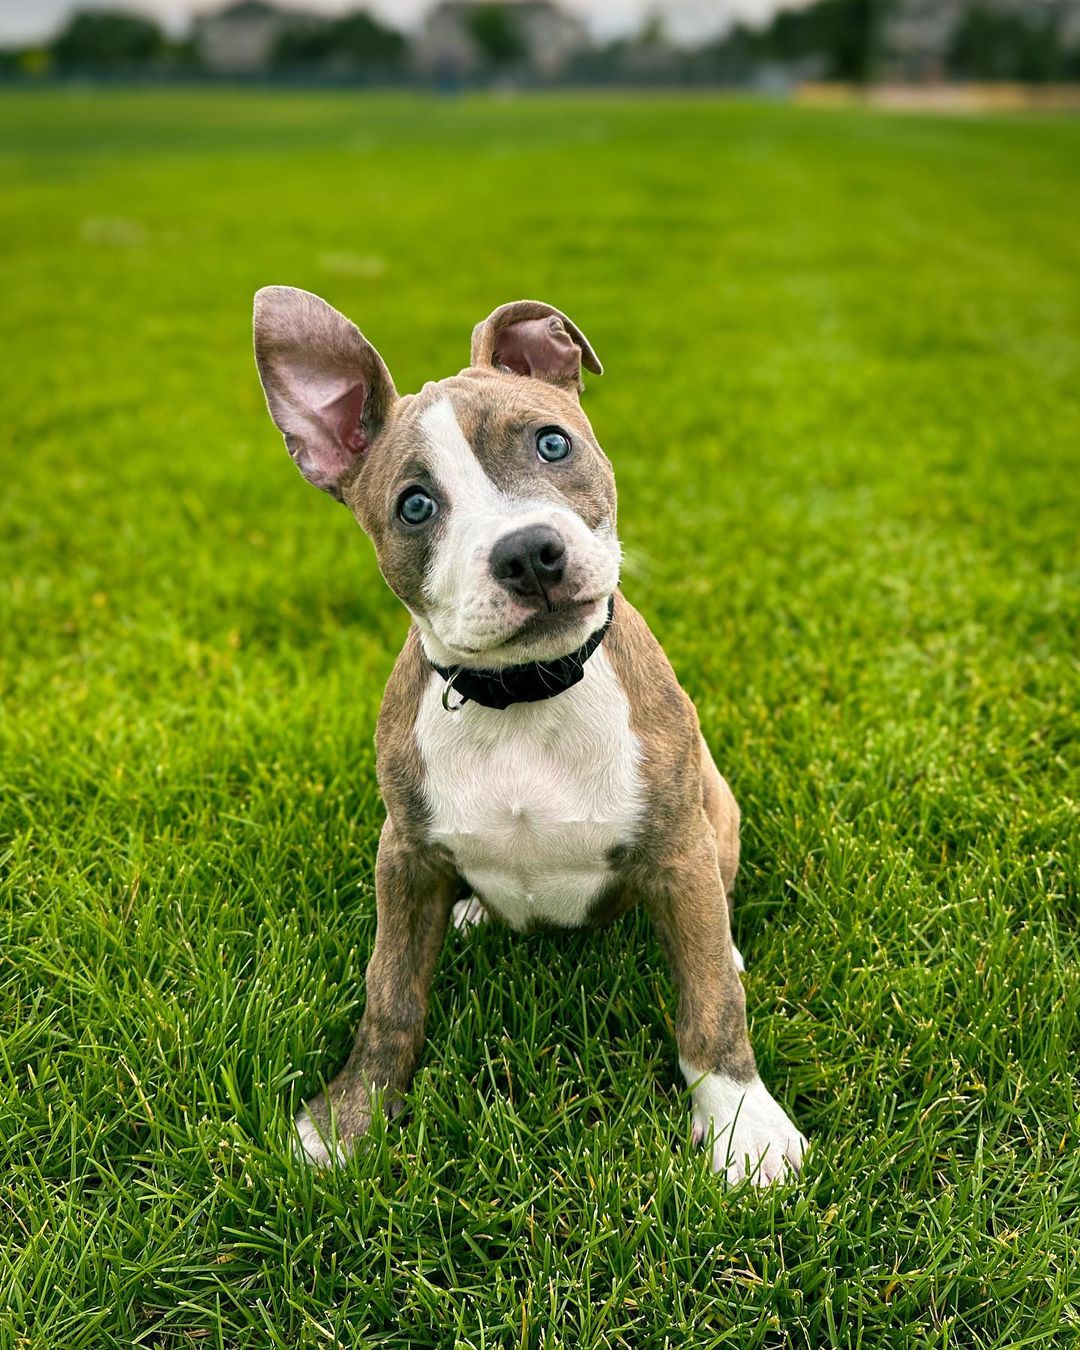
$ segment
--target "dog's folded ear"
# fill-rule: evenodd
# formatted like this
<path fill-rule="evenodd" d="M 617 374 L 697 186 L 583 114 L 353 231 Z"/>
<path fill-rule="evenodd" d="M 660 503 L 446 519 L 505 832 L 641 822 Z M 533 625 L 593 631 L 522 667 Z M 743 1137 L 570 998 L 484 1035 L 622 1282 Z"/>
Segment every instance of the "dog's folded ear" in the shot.
<path fill-rule="evenodd" d="M 539 379 L 580 392 L 582 366 L 596 374 L 602 374 L 603 367 L 585 336 L 567 316 L 546 303 L 529 300 L 521 300 L 502 305 L 473 329 L 471 359 L 473 367 L 493 367 L 512 373 Z"/>
<path fill-rule="evenodd" d="M 341 501 L 343 480 L 375 438 L 397 394 L 388 371 L 377 351 L 367 342 L 355 325 L 323 300 L 305 290 L 272 285 L 257 291 L 254 304 L 254 337 L 256 362 L 271 416 L 283 435 L 291 456 L 307 480 Z"/>

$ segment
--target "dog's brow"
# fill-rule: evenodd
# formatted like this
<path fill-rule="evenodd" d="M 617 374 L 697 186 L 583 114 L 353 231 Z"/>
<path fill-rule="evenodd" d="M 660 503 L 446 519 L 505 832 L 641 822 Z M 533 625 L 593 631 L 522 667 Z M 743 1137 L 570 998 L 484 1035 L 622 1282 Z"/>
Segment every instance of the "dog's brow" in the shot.
<path fill-rule="evenodd" d="M 446 396 L 429 407 L 422 416 L 420 424 L 430 451 L 430 470 L 451 496 L 480 502 L 489 499 L 495 491 L 495 487 L 464 433 L 451 400 Z"/>
<path fill-rule="evenodd" d="M 435 477 L 431 464 L 421 455 L 413 454 L 402 463 L 396 481 L 403 483 L 419 479 L 431 479 Z"/>

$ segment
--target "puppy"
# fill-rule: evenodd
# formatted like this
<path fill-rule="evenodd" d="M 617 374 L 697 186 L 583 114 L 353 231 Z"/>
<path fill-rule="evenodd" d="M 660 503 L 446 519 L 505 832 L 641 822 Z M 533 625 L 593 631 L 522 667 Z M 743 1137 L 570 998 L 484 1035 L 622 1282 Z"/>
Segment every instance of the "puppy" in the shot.
<path fill-rule="evenodd" d="M 748 1037 L 740 957 L 732 946 L 729 905 L 738 862 L 739 810 L 701 735 L 695 710 L 645 622 L 618 590 L 620 562 L 613 472 L 580 405 L 583 368 L 600 375 L 602 367 L 585 336 L 566 316 L 543 302 L 520 301 L 500 306 L 473 331 L 470 366 L 400 397 L 380 356 L 351 322 L 312 293 L 276 285 L 256 293 L 254 319 L 256 361 L 271 415 L 303 477 L 348 507 L 374 544 L 382 574 L 411 615 L 412 625 L 385 691 L 376 734 L 378 778 L 387 809 L 376 864 L 377 937 L 367 973 L 365 1009 L 349 1060 L 333 1082 L 296 1118 L 297 1146 L 314 1165 L 343 1160 L 368 1128 L 377 1103 L 395 1115 L 421 1054 L 431 981 L 448 926 L 494 917 L 520 931 L 598 926 L 642 902 L 656 925 L 678 991 L 677 1052 L 693 1101 L 693 1134 L 728 1180 L 770 1183 L 798 1169 L 807 1142 L 759 1079 Z"/>

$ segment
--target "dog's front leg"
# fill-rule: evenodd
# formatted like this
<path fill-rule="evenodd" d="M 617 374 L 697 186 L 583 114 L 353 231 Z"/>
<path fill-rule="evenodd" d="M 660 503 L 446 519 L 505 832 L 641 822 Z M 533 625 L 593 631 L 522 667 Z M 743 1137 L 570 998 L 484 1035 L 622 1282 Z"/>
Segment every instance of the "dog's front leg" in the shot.
<path fill-rule="evenodd" d="M 455 872 L 440 860 L 402 844 L 388 819 L 381 834 L 376 869 L 377 930 L 375 947 L 367 969 L 365 1009 L 348 1062 L 324 1092 L 308 1103 L 296 1119 L 297 1148 L 307 1160 L 318 1166 L 344 1160 L 371 1124 L 373 1094 L 380 1094 L 388 1116 L 397 1114 L 421 1053 L 431 982 L 459 885 Z"/>
<path fill-rule="evenodd" d="M 806 1141 L 763 1084 L 757 1072 L 746 1024 L 744 991 L 734 961 L 727 902 L 713 846 L 708 840 L 690 856 L 659 869 L 659 884 L 652 889 L 649 906 L 672 968 L 678 994 L 677 1037 L 680 1067 L 692 1092 L 695 1141 L 711 1145 L 713 1168 L 733 1183 L 748 1177 L 757 1185 L 767 1184 L 799 1169 Z"/>

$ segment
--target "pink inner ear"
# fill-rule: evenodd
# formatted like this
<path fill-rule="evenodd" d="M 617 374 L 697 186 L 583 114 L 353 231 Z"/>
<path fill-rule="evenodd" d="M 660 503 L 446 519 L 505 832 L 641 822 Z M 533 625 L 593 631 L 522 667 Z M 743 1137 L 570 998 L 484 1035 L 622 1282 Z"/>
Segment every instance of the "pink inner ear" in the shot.
<path fill-rule="evenodd" d="M 362 382 L 348 384 L 340 393 L 321 404 L 317 410 L 334 438 L 354 456 L 367 450 L 367 441 L 360 426 L 367 390 Z"/>
<path fill-rule="evenodd" d="M 298 366 L 281 374 L 281 385 L 290 414 L 279 423 L 284 431 L 296 432 L 296 440 L 289 447 L 305 475 L 318 486 L 330 488 L 367 448 L 367 440 L 359 424 L 367 397 L 367 382 L 359 378 L 355 370 L 321 370 Z"/>
<path fill-rule="evenodd" d="M 278 383 L 273 389 L 272 398 L 279 425 L 285 433 L 290 452 L 309 481 L 335 495 L 338 481 L 369 446 L 360 424 L 368 392 L 368 384 L 353 371 L 328 371 L 295 366 L 278 371 Z"/>
<path fill-rule="evenodd" d="M 580 380 L 581 352 L 556 314 L 536 319 L 522 320 L 508 325 L 499 336 L 494 356 L 495 364 L 504 366 L 516 374 L 530 376 L 554 383 L 576 383 Z"/>

